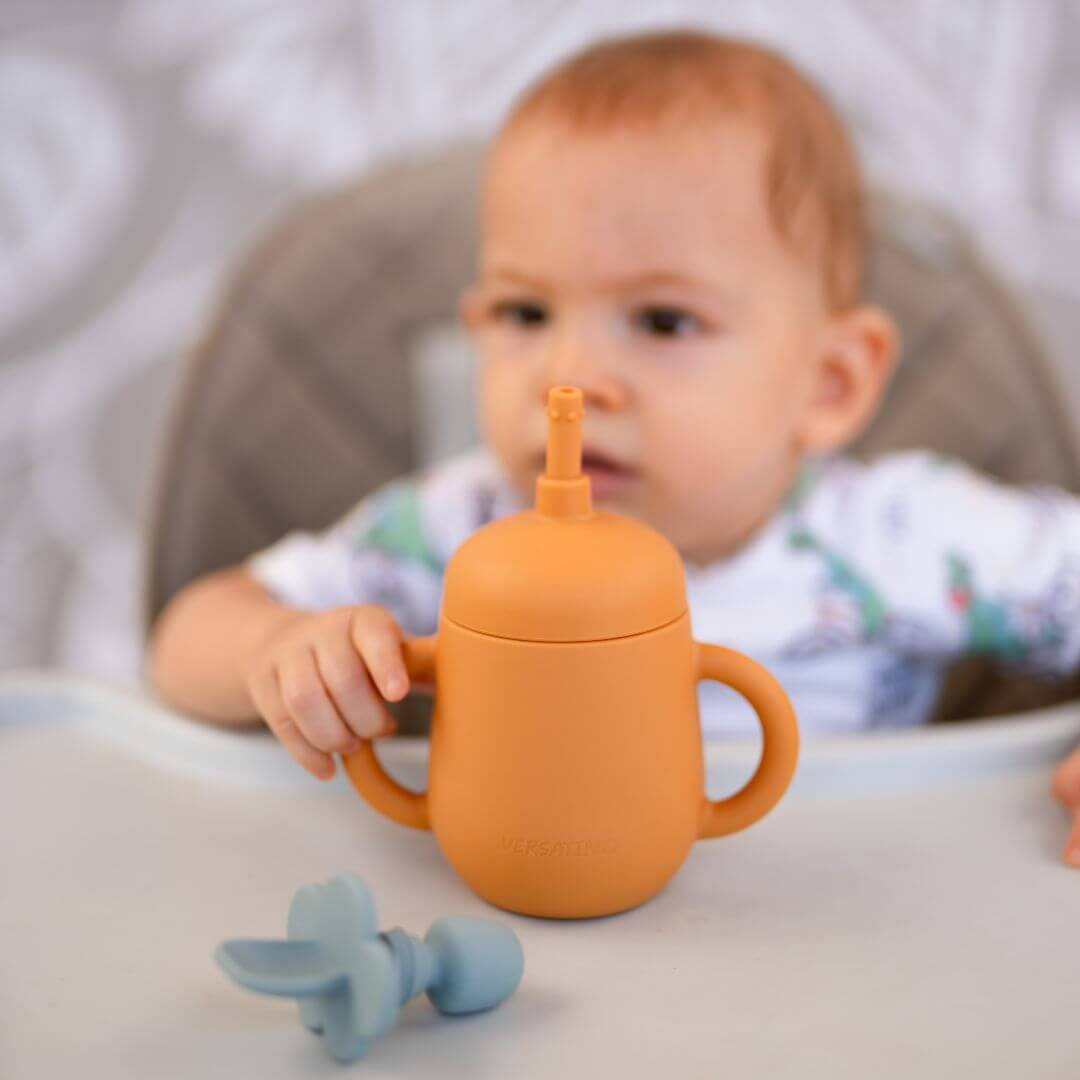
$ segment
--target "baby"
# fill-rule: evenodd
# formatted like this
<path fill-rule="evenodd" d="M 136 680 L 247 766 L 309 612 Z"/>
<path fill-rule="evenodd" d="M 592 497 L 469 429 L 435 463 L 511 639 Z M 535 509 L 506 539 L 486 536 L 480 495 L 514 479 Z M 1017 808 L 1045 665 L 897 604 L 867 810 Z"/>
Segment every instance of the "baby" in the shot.
<path fill-rule="evenodd" d="M 435 631 L 444 565 L 457 545 L 487 521 L 529 507 L 544 458 L 547 391 L 560 383 L 582 388 L 586 409 L 584 462 L 596 505 L 642 519 L 666 535 L 683 555 L 695 637 L 731 646 L 762 660 L 786 686 L 806 734 L 918 723 L 926 718 L 947 663 L 966 652 L 987 652 L 1040 670 L 1072 671 L 1080 661 L 1080 506 L 1062 492 L 1012 490 L 929 454 L 905 452 L 864 466 L 839 455 L 876 413 L 896 355 L 896 330 L 886 313 L 861 299 L 864 230 L 861 179 L 844 127 L 819 93 L 786 61 L 758 46 L 683 31 L 634 37 L 594 46 L 546 75 L 515 107 L 493 143 L 483 182 L 479 276 L 460 306 L 478 350 L 483 446 L 373 492 L 323 534 L 292 533 L 239 566 L 204 577 L 175 596 L 153 631 L 150 672 L 154 688 L 181 708 L 225 724 L 262 717 L 292 756 L 319 778 L 334 775 L 333 756 L 395 729 L 387 705 L 410 691 L 401 653 L 402 636 Z M 704 682 L 699 691 L 704 734 L 743 732 L 748 710 L 726 687 Z M 1065 857 L 1080 866 L 1080 750 L 1054 773 L 1053 791 L 1075 818 Z"/>

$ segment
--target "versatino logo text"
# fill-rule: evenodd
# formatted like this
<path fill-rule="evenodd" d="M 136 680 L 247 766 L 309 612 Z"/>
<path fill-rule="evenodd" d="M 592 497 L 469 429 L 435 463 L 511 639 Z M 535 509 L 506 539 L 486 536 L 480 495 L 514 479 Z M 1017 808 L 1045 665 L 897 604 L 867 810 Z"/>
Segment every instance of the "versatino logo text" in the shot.
<path fill-rule="evenodd" d="M 565 840 L 533 839 L 503 835 L 502 840 L 502 849 L 505 853 L 537 857 L 610 855 L 615 854 L 616 844 L 613 839 L 591 840 Z"/>

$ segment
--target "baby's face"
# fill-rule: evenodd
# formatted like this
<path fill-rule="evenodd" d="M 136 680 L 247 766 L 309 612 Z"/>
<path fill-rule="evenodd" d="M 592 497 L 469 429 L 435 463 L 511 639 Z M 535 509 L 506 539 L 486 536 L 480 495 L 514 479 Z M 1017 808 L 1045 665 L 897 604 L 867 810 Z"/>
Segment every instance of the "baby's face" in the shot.
<path fill-rule="evenodd" d="M 565 384 L 581 387 L 585 398 L 585 466 L 591 477 L 595 504 L 643 519 L 666 535 L 689 560 L 704 562 L 729 554 L 770 515 L 787 490 L 803 450 L 800 424 L 808 402 L 819 391 L 813 362 L 829 319 L 819 270 L 778 236 L 765 200 L 763 160 L 766 142 L 749 121 L 734 117 L 718 129 L 580 135 L 550 124 L 511 132 L 494 153 L 485 191 L 480 277 L 462 307 L 479 347 L 482 425 L 484 437 L 523 496 L 531 503 L 535 478 L 543 468 L 547 423 L 543 406 L 550 386 Z"/>

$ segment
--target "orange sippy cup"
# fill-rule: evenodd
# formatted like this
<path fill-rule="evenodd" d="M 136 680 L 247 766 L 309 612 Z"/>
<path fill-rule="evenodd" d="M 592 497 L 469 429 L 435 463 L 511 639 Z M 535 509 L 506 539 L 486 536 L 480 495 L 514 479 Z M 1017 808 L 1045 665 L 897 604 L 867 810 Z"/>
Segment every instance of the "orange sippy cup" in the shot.
<path fill-rule="evenodd" d="M 402 787 L 384 772 L 369 741 L 345 759 L 345 772 L 360 794 L 377 810 L 401 824 L 432 830 L 448 862 L 471 888 L 497 907 L 529 915 L 572 918 L 609 914 L 637 906 L 658 893 L 682 864 L 694 840 L 731 834 L 756 822 L 778 802 L 791 780 L 799 751 L 795 711 L 781 686 L 761 665 L 734 650 L 695 641 L 691 633 L 682 558 L 660 533 L 628 516 L 592 508 L 590 479 L 581 472 L 582 392 L 563 385 L 550 390 L 546 472 L 537 478 L 535 507 L 490 523 L 461 543 L 446 567 L 438 632 L 403 644 L 411 677 L 434 682 L 428 790 L 419 794 Z M 720 680 L 746 697 L 763 725 L 763 748 L 758 768 L 742 789 L 719 802 L 706 799 L 696 685 L 704 678 Z"/>

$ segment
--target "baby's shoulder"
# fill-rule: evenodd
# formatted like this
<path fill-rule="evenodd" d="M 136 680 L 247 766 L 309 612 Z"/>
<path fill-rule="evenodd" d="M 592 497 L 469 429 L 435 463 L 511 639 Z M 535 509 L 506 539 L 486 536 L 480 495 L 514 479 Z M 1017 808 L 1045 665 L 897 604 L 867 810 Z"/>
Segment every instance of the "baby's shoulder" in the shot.
<path fill-rule="evenodd" d="M 486 445 L 480 444 L 426 466 L 416 472 L 409 478 L 421 499 L 447 510 L 457 506 L 467 511 L 466 516 L 475 528 L 503 514 L 520 508 L 521 502 L 494 453 Z"/>
<path fill-rule="evenodd" d="M 787 504 L 787 510 L 800 511 L 854 509 L 858 506 L 898 500 L 915 501 L 937 494 L 954 493 L 960 489 L 986 487 L 1009 490 L 960 460 L 928 450 L 904 450 L 882 455 L 869 461 L 861 461 L 852 457 L 836 456 L 814 460 L 806 464 Z"/>
<path fill-rule="evenodd" d="M 481 444 L 422 468 L 403 481 L 412 489 L 420 516 L 432 544 L 445 560 L 473 532 L 495 519 L 520 510 L 524 505 L 491 449 Z"/>
<path fill-rule="evenodd" d="M 1056 517 L 1077 518 L 1080 504 L 1073 495 L 1053 487 L 1011 485 L 982 472 L 965 461 L 922 449 L 885 454 L 867 463 L 843 456 L 812 462 L 785 509 L 799 527 L 837 538 L 837 542 L 849 547 L 871 536 L 896 542 L 929 535 L 1027 530 L 1034 521 L 1045 523 Z"/>

